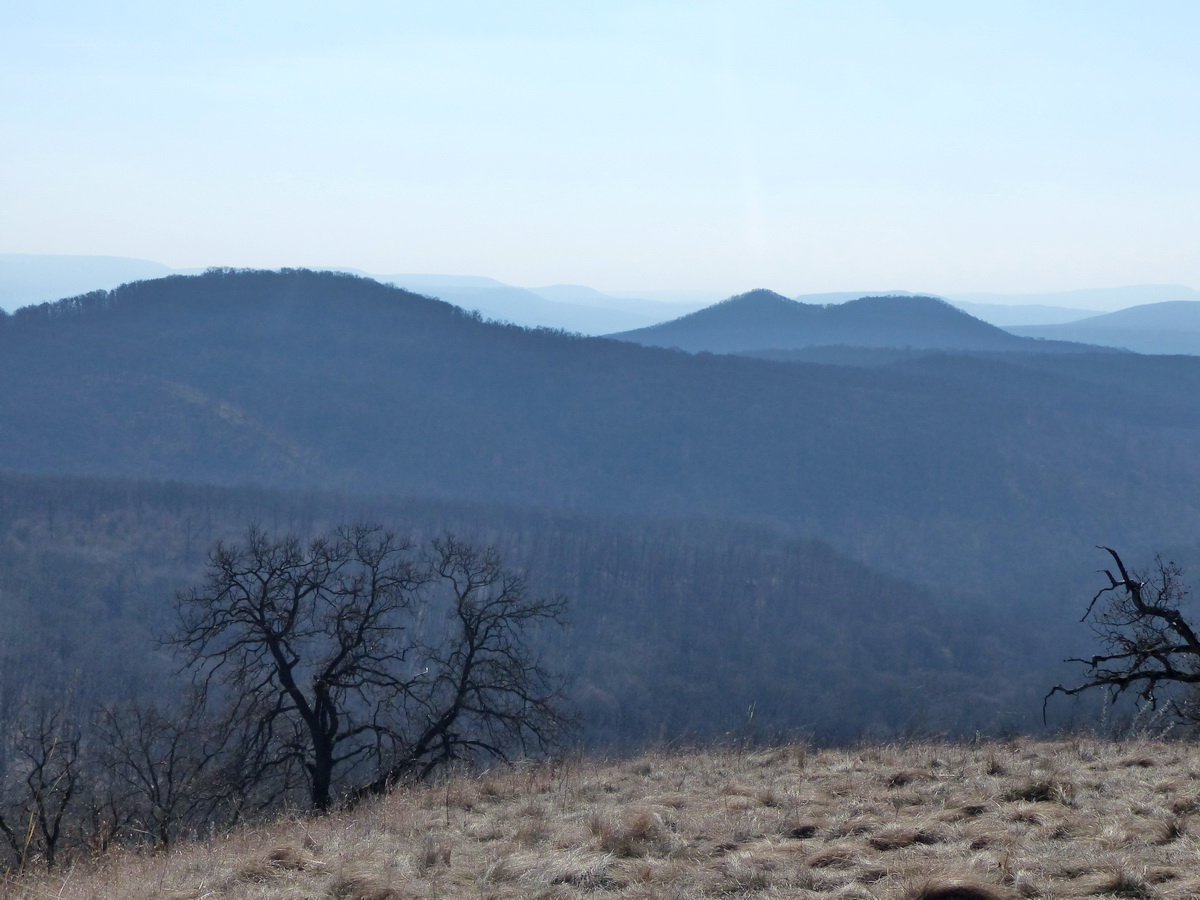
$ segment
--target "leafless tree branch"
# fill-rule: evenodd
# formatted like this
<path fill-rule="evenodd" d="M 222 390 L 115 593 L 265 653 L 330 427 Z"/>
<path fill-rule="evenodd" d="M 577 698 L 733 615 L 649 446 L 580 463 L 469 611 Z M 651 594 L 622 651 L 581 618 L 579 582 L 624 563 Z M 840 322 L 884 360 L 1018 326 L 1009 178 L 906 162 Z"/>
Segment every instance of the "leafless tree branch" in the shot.
<path fill-rule="evenodd" d="M 1088 667 L 1084 682 L 1074 686 L 1056 685 L 1047 693 L 1043 706 L 1044 717 L 1049 699 L 1057 694 L 1075 696 L 1097 687 L 1110 690 L 1113 701 L 1130 689 L 1152 707 L 1157 707 L 1163 686 L 1200 684 L 1200 639 L 1182 611 L 1189 594 L 1182 580 L 1183 570 L 1172 561 L 1156 556 L 1153 569 L 1146 574 L 1129 570 L 1117 552 L 1110 547 L 1101 547 L 1112 559 L 1118 574 L 1109 569 L 1102 570 L 1108 581 L 1093 597 L 1082 620 L 1090 622 L 1105 651 L 1088 658 L 1068 659 Z M 1186 709 L 1172 700 L 1172 710 L 1182 717 L 1187 717 Z"/>

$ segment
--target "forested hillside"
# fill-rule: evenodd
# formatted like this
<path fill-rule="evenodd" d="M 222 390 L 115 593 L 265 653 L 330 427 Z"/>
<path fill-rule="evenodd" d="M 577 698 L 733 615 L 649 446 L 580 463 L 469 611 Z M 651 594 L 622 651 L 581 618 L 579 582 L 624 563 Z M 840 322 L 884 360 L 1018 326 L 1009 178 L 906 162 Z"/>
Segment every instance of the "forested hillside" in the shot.
<path fill-rule="evenodd" d="M 484 323 L 444 304 L 351 276 L 303 272 L 214 272 L 201 277 L 163 279 L 21 312 L 0 321 L 0 467 L 15 471 L 146 478 L 448 498 L 573 510 L 748 518 L 799 536 L 821 538 L 853 558 L 921 582 L 988 594 L 1013 564 L 1040 578 L 1055 578 L 1099 541 L 1118 543 L 1134 552 L 1183 540 L 1200 526 L 1200 458 L 1192 450 L 1200 433 L 1200 360 L 1114 354 L 1057 356 L 937 354 L 875 367 L 814 365 L 684 353 Z"/>
<path fill-rule="evenodd" d="M 704 736 L 751 728 L 760 733 L 797 732 L 834 736 L 1032 726 L 1042 685 L 1057 674 L 1049 639 L 1025 633 L 1029 602 L 991 611 L 970 608 L 951 593 L 938 596 L 850 561 L 822 543 L 784 538 L 766 529 L 697 517 L 652 520 L 528 511 L 492 506 L 83 479 L 0 475 L 0 610 L 7 625 L 2 661 L 7 700 L 71 686 L 90 701 L 107 702 L 137 696 L 166 703 L 179 694 L 178 657 L 157 641 L 176 625 L 172 597 L 202 577 L 208 552 L 217 540 L 238 540 L 251 522 L 272 534 L 312 535 L 342 521 L 382 522 L 419 545 L 446 532 L 498 549 L 507 564 L 527 572 L 534 592 L 570 598 L 569 628 L 542 634 L 556 666 L 569 676 L 571 704 L 580 711 L 585 744 L 627 746 L 665 737 Z"/>

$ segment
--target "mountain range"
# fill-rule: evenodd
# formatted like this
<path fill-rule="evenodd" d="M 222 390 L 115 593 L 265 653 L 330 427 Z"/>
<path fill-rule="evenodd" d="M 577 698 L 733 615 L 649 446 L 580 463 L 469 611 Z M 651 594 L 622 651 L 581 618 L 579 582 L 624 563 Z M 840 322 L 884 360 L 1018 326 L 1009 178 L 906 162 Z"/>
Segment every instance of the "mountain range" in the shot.
<path fill-rule="evenodd" d="M 198 553 L 241 523 L 306 529 L 345 510 L 365 510 L 425 536 L 446 527 L 495 544 L 579 602 L 580 637 L 559 650 L 581 667 L 581 706 L 606 720 L 597 734 L 647 737 L 658 727 L 712 732 L 758 702 L 777 727 L 893 731 L 921 720 L 943 728 L 1031 721 L 1040 684 L 1054 683 L 1056 661 L 1079 650 L 1078 605 L 1094 592 L 1095 544 L 1117 545 L 1133 560 L 1164 546 L 1182 563 L 1200 559 L 1199 358 L 1104 352 L 923 351 L 865 365 L 826 365 L 688 352 L 494 323 L 449 304 L 353 275 L 329 272 L 214 270 L 145 281 L 0 315 L 0 594 L 12 635 L 47 635 L 32 645 L 70 672 L 88 638 L 159 620 L 153 593 L 196 570 Z M 908 312 L 977 324 L 938 300 L 903 297 L 845 304 L 889 320 Z M 749 300 L 776 311 L 796 302 L 765 293 Z M 989 710 L 958 721 L 953 709 Z"/>
<path fill-rule="evenodd" d="M 876 368 L 777 363 L 676 351 L 493 324 L 446 304 L 361 278 L 331 273 L 213 271 L 201 276 L 173 276 L 21 311 L 0 321 L 0 469 L 378 492 L 579 509 L 765 517 L 841 545 L 850 535 L 876 561 L 884 542 L 912 575 L 974 547 L 972 567 L 1021 547 L 1026 555 L 1061 546 L 1049 534 L 1060 529 L 1153 537 L 1152 511 L 1192 509 L 1185 486 L 1200 470 L 1184 439 L 1199 422 L 1200 359 L 1105 353 L 932 353 Z M 988 327 L 931 299 L 921 310 Z M 1114 414 L 1137 410 L 1137 431 L 1114 429 Z M 791 300 L 761 294 L 748 300 L 778 310 Z"/>
<path fill-rule="evenodd" d="M 829 304 L 803 303 L 760 288 L 671 321 L 641 329 L 614 334 L 610 337 L 650 346 L 671 347 L 693 352 L 742 353 L 766 350 L 796 350 L 824 346 L 992 351 L 1067 352 L 1081 349 L 1075 345 L 1022 338 L 980 320 L 939 298 L 911 295 L 862 297 Z"/>
<path fill-rule="evenodd" d="M 722 299 L 720 294 L 712 291 L 684 291 L 602 292 L 586 286 L 558 284 L 541 287 L 516 287 L 488 277 L 438 274 L 369 274 L 358 269 L 335 269 L 367 277 L 441 299 L 492 319 L 529 327 L 546 327 L 593 335 L 635 330 L 681 317 Z M 100 289 L 110 289 L 130 281 L 174 274 L 198 274 L 202 269 L 173 269 L 152 261 L 118 257 L 0 254 L 0 308 L 9 310 Z M 1037 294 L 938 294 L 980 320 L 1003 327 L 1052 325 L 1077 321 L 1112 310 L 1168 301 L 1200 299 L 1200 293 L 1180 285 L 1146 285 Z M 871 296 L 918 296 L 909 291 L 871 290 L 798 295 L 792 298 L 804 304 L 830 305 Z M 1111 345 L 1105 334 L 1104 340 L 1083 342 Z M 1178 352 L 1150 348 L 1147 352 Z"/>
<path fill-rule="evenodd" d="M 1200 291 L 1183 285 L 1169 284 L 1147 284 L 1105 288 L 1094 288 L 1049 292 L 1012 294 L 990 293 L 954 293 L 948 297 L 956 303 L 1022 305 L 1047 305 L 1084 311 L 1113 311 L 1139 305 L 1179 300 L 1200 300 Z"/>

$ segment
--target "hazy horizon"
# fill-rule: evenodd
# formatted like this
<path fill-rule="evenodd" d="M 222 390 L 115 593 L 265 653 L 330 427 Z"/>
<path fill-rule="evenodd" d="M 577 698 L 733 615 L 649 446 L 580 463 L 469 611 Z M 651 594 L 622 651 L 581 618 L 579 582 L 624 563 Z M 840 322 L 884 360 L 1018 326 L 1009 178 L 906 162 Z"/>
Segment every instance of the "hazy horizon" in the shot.
<path fill-rule="evenodd" d="M 350 272 L 421 292 L 447 294 L 443 299 L 461 306 L 473 291 L 501 291 L 544 292 L 544 298 L 565 305 L 587 305 L 590 292 L 598 298 L 646 301 L 664 308 L 679 307 L 678 315 L 761 287 L 810 303 L 837 303 L 864 295 L 911 294 L 943 297 L 965 307 L 1040 305 L 1093 311 L 1109 311 L 1171 299 L 1200 300 L 1200 292 L 1186 285 L 1122 285 L 1025 294 L 943 292 L 902 287 L 848 289 L 806 294 L 778 290 L 770 285 L 747 286 L 727 294 L 711 289 L 679 289 L 600 292 L 595 287 L 574 282 L 547 285 L 509 285 L 484 273 L 379 273 L 343 266 L 298 265 L 289 268 Z M 175 269 L 155 260 L 130 257 L 0 253 L 0 310 L 11 312 L 23 307 L 101 289 L 112 289 L 126 282 L 175 274 L 197 274 L 217 265 Z"/>
<path fill-rule="evenodd" d="M 941 292 L 1038 293 L 1099 285 L 1200 284 L 1193 238 L 1200 225 L 1200 188 L 1192 174 L 1199 136 L 1191 36 L 1200 24 L 1200 7 L 1183 2 L 966 5 L 947 2 L 616 2 L 599 9 L 529 1 L 500 9 L 478 2 L 324 5 L 219 2 L 200 8 L 56 0 L 11 11 L 0 41 L 7 156 L 1 179 L 0 252 L 108 255 L 160 260 L 170 268 L 344 265 L 370 272 L 481 273 L 513 285 L 585 284 L 610 293 L 708 290 L 727 296 L 760 285 L 805 294 L 884 286 Z"/>

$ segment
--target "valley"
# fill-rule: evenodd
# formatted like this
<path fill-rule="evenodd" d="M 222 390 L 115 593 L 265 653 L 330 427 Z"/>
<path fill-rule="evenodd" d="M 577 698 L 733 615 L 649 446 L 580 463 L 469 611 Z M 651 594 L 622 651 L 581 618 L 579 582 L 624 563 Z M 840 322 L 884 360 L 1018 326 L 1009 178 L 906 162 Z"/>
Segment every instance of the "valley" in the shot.
<path fill-rule="evenodd" d="M 1200 558 L 1200 468 L 1191 450 L 1199 433 L 1200 358 L 1149 355 L 1017 338 L 932 298 L 898 296 L 811 307 L 759 291 L 687 317 L 728 344 L 684 350 L 491 322 L 446 303 L 342 272 L 221 270 L 134 283 L 0 316 L 0 604 L 10 633 L 0 658 L 7 699 L 0 707 L 8 758 L 30 753 L 37 716 L 74 736 L 62 853 L 71 859 L 105 821 L 115 843 L 139 847 L 140 807 L 126 806 L 101 749 L 127 716 L 186 716 L 187 679 L 165 636 L 176 627 L 176 598 L 203 579 L 214 547 L 244 539 L 252 525 L 270 537 L 306 539 L 355 522 L 385 527 L 416 548 L 451 536 L 492 551 L 539 596 L 566 598 L 566 627 L 533 630 L 530 648 L 566 681 L 562 701 L 574 727 L 563 749 L 624 755 L 659 742 L 847 743 L 1014 734 L 1095 726 L 1105 705 L 1100 695 L 1041 702 L 1051 685 L 1076 682 L 1093 637 L 1079 619 L 1097 588 L 1104 543 L 1142 566 L 1159 549 L 1186 566 Z M 50 797 L 11 783 L 0 805 L 4 822 Z M 841 318 L 807 344 L 796 345 L 790 316 L 830 316 Z M 300 782 L 284 780 L 263 816 L 301 802 Z M 353 795 L 369 772 L 351 765 L 335 787 L 337 803 Z M 200 806 L 165 820 L 181 838 L 203 825 Z M 888 897 L 912 887 L 902 868 L 887 885 Z M 1111 713 L 1122 722 L 1141 713 L 1125 702 Z M 115 818 L 88 821 L 84 810 L 112 808 Z M 56 845 L 47 838 L 28 852 L 40 859 Z M 242 812 L 203 820 L 233 827 Z M 748 350 L 768 334 L 781 348 Z"/>

